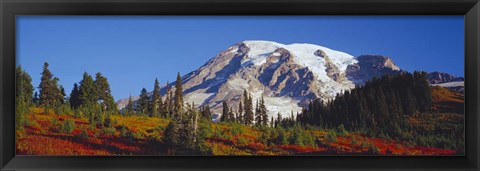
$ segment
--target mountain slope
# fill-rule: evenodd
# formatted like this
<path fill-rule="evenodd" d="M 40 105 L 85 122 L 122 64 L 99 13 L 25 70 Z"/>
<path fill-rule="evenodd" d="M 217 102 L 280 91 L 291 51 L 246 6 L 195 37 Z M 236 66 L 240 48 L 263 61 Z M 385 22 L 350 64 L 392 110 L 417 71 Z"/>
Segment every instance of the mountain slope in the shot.
<path fill-rule="evenodd" d="M 307 105 L 309 100 L 320 98 L 326 101 L 332 99 L 338 94 L 362 84 L 375 77 L 387 74 L 396 74 L 402 71 L 390 58 L 379 55 L 363 55 L 356 58 L 349 54 L 313 44 L 291 44 L 287 45 L 270 41 L 244 41 L 233 45 L 218 54 L 198 69 L 183 76 L 182 79 L 185 98 L 185 102 L 193 102 L 197 105 L 209 105 L 213 113 L 221 113 L 221 102 L 226 101 L 236 111 L 244 89 L 252 95 L 254 102 L 263 95 L 270 116 L 276 116 L 277 112 L 289 117 L 291 111 L 296 112 Z M 129 100 L 124 99 L 117 102 L 119 108 L 123 108 Z M 162 96 L 167 92 L 164 86 L 161 90 Z M 170 83 L 171 91 L 173 91 L 175 83 Z"/>

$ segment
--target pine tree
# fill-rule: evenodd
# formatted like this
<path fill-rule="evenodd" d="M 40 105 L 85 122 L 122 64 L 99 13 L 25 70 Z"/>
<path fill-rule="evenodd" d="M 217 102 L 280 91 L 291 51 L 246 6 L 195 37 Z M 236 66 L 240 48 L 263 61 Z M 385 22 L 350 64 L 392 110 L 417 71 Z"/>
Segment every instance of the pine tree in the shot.
<path fill-rule="evenodd" d="M 153 116 L 160 117 L 162 113 L 161 111 L 163 110 L 163 104 L 162 99 L 160 95 L 160 88 L 159 84 L 158 79 L 155 79 L 154 88 L 153 92 L 152 99 L 149 106 L 150 106 L 150 112 L 151 116 Z"/>
<path fill-rule="evenodd" d="M 229 122 L 235 122 L 235 116 L 233 115 L 235 115 L 233 110 L 230 106 L 229 110 L 228 115 Z"/>
<path fill-rule="evenodd" d="M 270 122 L 271 125 L 269 126 L 273 128 L 274 127 L 275 127 L 274 119 L 272 115 Z"/>
<path fill-rule="evenodd" d="M 97 96 L 97 101 L 102 102 L 100 103 L 104 108 L 101 110 L 107 111 L 110 113 L 118 113 L 118 112 L 113 96 L 111 95 L 111 91 L 107 78 L 105 77 L 100 73 L 96 73 L 96 77 L 94 83 L 94 85 L 96 89 L 96 93 L 98 97 Z"/>
<path fill-rule="evenodd" d="M 238 123 L 244 123 L 243 114 L 243 109 L 242 100 L 240 97 L 239 104 L 238 113 L 238 117 L 236 119 Z"/>
<path fill-rule="evenodd" d="M 262 120 L 262 124 L 263 126 L 267 126 L 268 124 L 268 110 L 266 108 L 264 99 L 263 94 L 260 102 L 260 106 L 259 108 Z"/>
<path fill-rule="evenodd" d="M 206 106 L 202 107 L 201 114 L 202 112 L 202 118 L 208 121 L 211 121 L 212 117 L 211 119 L 211 113 L 210 108 L 207 104 Z"/>
<path fill-rule="evenodd" d="M 165 142 L 170 144 L 173 145 L 178 145 L 180 142 L 180 128 L 181 122 L 180 118 L 175 115 L 173 120 L 168 124 L 165 130 L 165 134 L 164 139 L 165 137 Z"/>
<path fill-rule="evenodd" d="M 88 108 L 92 106 L 97 103 L 98 96 L 96 90 L 92 76 L 90 75 L 86 72 L 84 72 L 83 77 L 83 78 L 80 82 L 79 95 L 80 105 Z"/>
<path fill-rule="evenodd" d="M 170 116 L 171 112 L 171 99 L 169 91 L 170 93 L 170 87 L 168 82 L 168 80 L 166 84 L 165 88 L 166 86 L 165 100 L 164 104 L 164 108 L 163 110 L 166 116 Z"/>
<path fill-rule="evenodd" d="M 54 108 L 59 106 L 63 100 L 64 97 L 62 96 L 60 88 L 58 84 L 59 79 L 53 76 L 53 75 L 48 68 L 49 64 L 45 61 L 43 68 L 43 70 L 41 80 L 39 87 L 40 93 L 40 105 L 47 108 Z"/>
<path fill-rule="evenodd" d="M 125 115 L 129 116 L 130 115 L 135 115 L 135 108 L 134 103 L 131 96 L 130 94 L 128 103 L 125 109 Z"/>
<path fill-rule="evenodd" d="M 30 106 L 30 105 L 32 102 L 33 92 L 34 88 L 32 84 L 32 80 L 29 74 L 25 71 L 23 69 L 20 65 L 16 69 L 16 91 L 15 89 L 16 94 L 16 98 L 22 100 L 22 103 L 25 103 L 25 106 Z"/>
<path fill-rule="evenodd" d="M 72 91 L 71 90 L 69 101 L 70 105 L 73 109 L 77 109 L 80 105 L 80 101 L 79 97 L 80 93 L 79 88 L 77 83 L 74 83 Z"/>
<path fill-rule="evenodd" d="M 260 108 L 258 99 L 256 100 L 255 115 L 255 125 L 259 126 L 262 125 L 262 114 Z"/>
<path fill-rule="evenodd" d="M 175 93 L 174 110 L 176 115 L 182 115 L 184 102 L 183 99 L 183 98 L 182 80 L 180 74 L 178 71 L 175 87 Z"/>
<path fill-rule="evenodd" d="M 61 85 L 59 86 L 60 90 L 60 92 L 62 99 L 61 97 L 60 102 L 62 105 L 65 104 L 65 103 L 67 99 L 66 100 L 66 95 L 64 87 Z"/>
<path fill-rule="evenodd" d="M 230 121 L 229 116 L 229 109 L 227 104 L 226 101 L 223 101 L 222 104 L 222 111 L 221 122 L 228 122 Z"/>
<path fill-rule="evenodd" d="M 279 113 L 278 112 L 277 117 L 275 123 L 275 127 L 277 128 L 278 127 L 282 127 L 281 124 L 283 120 L 281 114 Z"/>
<path fill-rule="evenodd" d="M 169 113 L 170 116 L 173 116 L 175 108 L 174 104 L 174 100 L 173 93 L 171 90 L 168 95 L 169 99 L 169 107 L 168 105 L 169 109 L 167 110 L 171 111 Z"/>
<path fill-rule="evenodd" d="M 245 89 L 244 91 L 244 111 L 245 113 L 243 118 L 244 120 L 244 124 L 247 125 L 252 125 L 254 120 L 254 114 L 253 110 L 252 99 L 249 95 Z"/>
<path fill-rule="evenodd" d="M 137 110 L 136 110 L 139 115 L 147 115 L 148 109 L 148 97 L 147 90 L 144 88 L 143 87 L 140 93 L 139 99 L 138 101 Z"/>

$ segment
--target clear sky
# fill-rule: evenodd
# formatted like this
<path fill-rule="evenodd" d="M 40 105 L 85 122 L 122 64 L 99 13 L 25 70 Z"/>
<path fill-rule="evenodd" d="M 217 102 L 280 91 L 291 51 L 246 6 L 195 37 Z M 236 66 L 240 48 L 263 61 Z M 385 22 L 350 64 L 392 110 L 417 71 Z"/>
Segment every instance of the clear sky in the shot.
<path fill-rule="evenodd" d="M 409 71 L 417 70 L 446 72 L 458 76 L 464 76 L 464 16 L 305 16 L 301 17 L 271 16 L 247 16 L 243 17 L 225 16 L 221 17 L 207 16 L 199 17 L 185 16 L 60 16 L 17 16 L 17 61 L 32 77 L 34 86 L 38 88 L 43 64 L 46 60 L 50 65 L 50 69 L 64 87 L 68 95 L 74 83 L 80 81 L 85 71 L 93 75 L 98 71 L 108 78 L 115 101 L 132 95 L 137 96 L 143 87 L 151 92 L 156 77 L 164 85 L 166 81 L 174 82 L 177 72 L 184 74 L 197 69 L 215 55 L 236 43 L 245 40 L 269 40 L 285 44 L 296 43 L 312 43 L 348 53 L 354 56 L 365 54 L 378 54 L 391 57 L 400 68 Z"/>

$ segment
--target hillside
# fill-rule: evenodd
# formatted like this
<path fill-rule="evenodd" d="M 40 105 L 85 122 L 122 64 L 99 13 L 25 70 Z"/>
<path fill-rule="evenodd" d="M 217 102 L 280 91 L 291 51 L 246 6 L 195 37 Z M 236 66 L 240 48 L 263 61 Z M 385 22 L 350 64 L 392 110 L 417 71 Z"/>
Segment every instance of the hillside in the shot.
<path fill-rule="evenodd" d="M 448 88 L 438 86 L 434 86 L 433 88 L 432 86 L 432 95 L 434 103 L 433 108 L 435 110 L 442 112 L 450 112 L 455 113 L 464 114 L 464 97 L 465 99 L 464 94 L 459 93 L 448 89 Z"/>
<path fill-rule="evenodd" d="M 187 155 L 198 154 L 198 152 L 187 151 L 169 146 L 163 142 L 164 131 L 171 119 L 154 118 L 139 116 L 112 116 L 113 124 L 113 129 L 108 129 L 96 127 L 91 127 L 85 118 L 75 118 L 69 115 L 45 114 L 42 108 L 31 108 L 28 117 L 28 124 L 24 127 L 24 131 L 17 130 L 17 155 Z M 212 123 L 205 145 L 207 150 L 204 154 L 213 155 L 330 155 L 334 154 L 349 155 L 372 155 L 376 154 L 391 155 L 442 155 L 457 154 L 454 150 L 418 146 L 407 142 L 371 137 L 361 133 L 338 130 L 322 129 L 315 128 L 307 130 L 297 130 L 293 128 L 285 130 L 249 127 L 233 123 Z M 71 134 L 62 132 L 62 126 L 68 120 L 72 120 L 75 124 Z M 300 139 L 294 137 L 302 134 Z M 86 129 L 86 134 L 82 133 Z"/>

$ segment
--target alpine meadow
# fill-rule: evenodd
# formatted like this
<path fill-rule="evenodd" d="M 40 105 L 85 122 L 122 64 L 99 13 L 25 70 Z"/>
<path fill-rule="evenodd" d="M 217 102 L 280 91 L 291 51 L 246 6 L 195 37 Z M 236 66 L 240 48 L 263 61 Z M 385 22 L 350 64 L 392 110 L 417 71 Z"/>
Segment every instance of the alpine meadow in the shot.
<path fill-rule="evenodd" d="M 263 156 L 297 155 L 334 156 L 369 155 L 402 156 L 463 156 L 465 152 L 464 104 L 465 90 L 464 85 L 463 18 L 444 16 L 417 17 L 409 16 L 360 17 L 346 16 L 230 16 L 222 17 L 208 16 L 200 17 L 186 16 L 142 17 L 86 16 L 82 17 L 54 16 L 20 16 L 17 23 L 16 108 L 16 155 L 82 156 L 137 155 L 164 156 L 240 156 L 250 155 Z"/>

